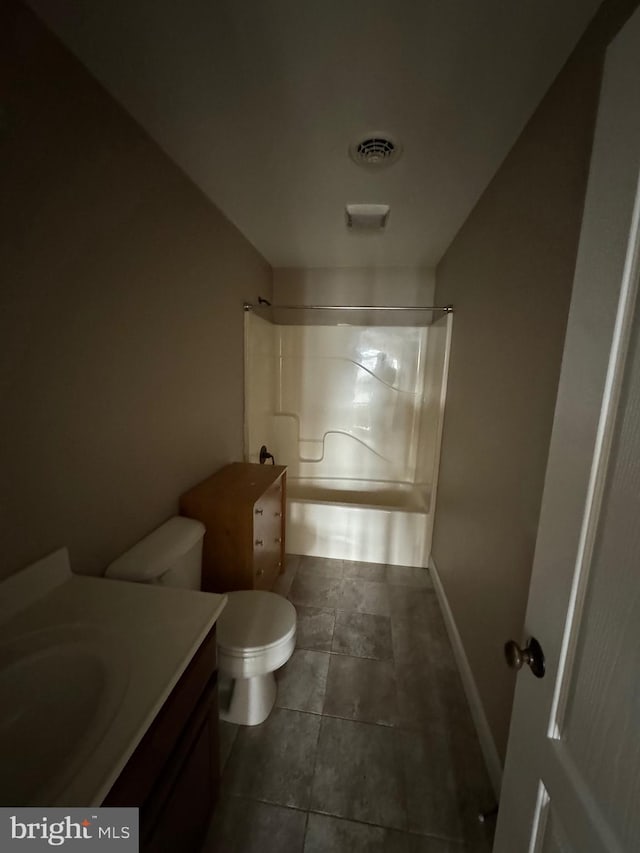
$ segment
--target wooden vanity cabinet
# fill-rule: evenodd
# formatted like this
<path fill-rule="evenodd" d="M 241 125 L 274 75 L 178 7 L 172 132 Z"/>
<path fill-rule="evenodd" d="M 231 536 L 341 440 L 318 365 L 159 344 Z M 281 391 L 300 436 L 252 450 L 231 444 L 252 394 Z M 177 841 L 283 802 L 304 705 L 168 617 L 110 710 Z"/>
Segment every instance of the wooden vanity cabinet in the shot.
<path fill-rule="evenodd" d="M 200 848 L 218 797 L 220 781 L 215 626 L 207 636 L 103 802 L 103 806 L 134 806 L 140 808 L 140 850 L 144 853 L 196 853 Z"/>
<path fill-rule="evenodd" d="M 180 497 L 180 514 L 202 521 L 206 528 L 203 546 L 202 575 L 202 587 L 204 591 L 223 592 L 242 589 L 271 589 L 279 573 L 284 572 L 286 507 L 286 467 L 248 463 L 235 463 L 228 465 Z"/>

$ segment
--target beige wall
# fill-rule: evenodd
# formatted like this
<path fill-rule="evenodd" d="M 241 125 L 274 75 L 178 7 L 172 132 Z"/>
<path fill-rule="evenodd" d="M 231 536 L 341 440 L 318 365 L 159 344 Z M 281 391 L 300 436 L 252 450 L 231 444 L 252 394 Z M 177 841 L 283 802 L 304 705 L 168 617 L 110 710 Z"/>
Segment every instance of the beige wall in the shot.
<path fill-rule="evenodd" d="M 276 390 L 279 369 L 277 327 L 253 311 L 245 313 L 245 419 L 244 460 L 258 464 L 260 457 L 260 449 L 264 444 L 270 453 L 275 454 L 277 464 L 286 464 L 274 441 L 274 413 L 277 407 Z"/>
<path fill-rule="evenodd" d="M 455 304 L 455 315 L 433 550 L 433 555 L 459 631 L 499 753 L 504 757 L 515 678 L 503 663 L 502 646 L 508 638 L 521 638 L 535 538 L 584 198 L 604 47 L 637 2 L 605 2 L 567 66 L 557 79 L 437 268 L 436 302 Z"/>
<path fill-rule="evenodd" d="M 96 574 L 116 555 L 176 511 L 179 492 L 225 463 L 242 457 L 243 357 L 243 301 L 271 294 L 271 271 L 265 261 L 27 10 L 5 1 L 0 10 L 2 105 L 0 117 L 0 261 L 1 419 L 0 434 L 2 577 L 61 545 L 69 545 L 74 568 Z"/>
<path fill-rule="evenodd" d="M 417 306 L 432 305 L 435 286 L 435 271 L 427 268 L 395 267 L 369 268 L 365 267 L 309 268 L 292 268 L 275 268 L 273 272 L 274 294 L 274 303 L 282 305 L 330 305 Z M 276 322 L 304 325 L 315 323 L 332 323 L 338 320 L 362 325 L 393 324 L 400 321 L 406 325 L 422 325 L 425 319 L 424 313 L 382 314 L 378 312 L 353 312 L 340 316 L 326 312 L 273 311 Z"/>
<path fill-rule="evenodd" d="M 404 267 L 365 268 L 361 267 L 323 268 L 274 268 L 274 301 L 280 304 L 427 305 L 432 304 L 435 282 L 434 269 Z"/>

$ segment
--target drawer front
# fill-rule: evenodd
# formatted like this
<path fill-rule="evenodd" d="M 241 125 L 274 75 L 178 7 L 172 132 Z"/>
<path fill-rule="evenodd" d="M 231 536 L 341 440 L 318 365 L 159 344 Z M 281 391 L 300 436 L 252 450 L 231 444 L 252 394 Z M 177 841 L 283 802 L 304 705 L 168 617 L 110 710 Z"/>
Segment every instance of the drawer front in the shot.
<path fill-rule="evenodd" d="M 270 518 L 258 521 L 254 524 L 253 551 L 253 579 L 254 587 L 262 589 L 270 589 L 275 581 L 280 568 L 281 557 L 280 528 L 277 519 Z"/>
<path fill-rule="evenodd" d="M 264 589 L 270 589 L 273 585 L 281 566 L 282 540 L 283 531 L 282 500 L 282 487 L 279 479 L 261 497 L 254 506 L 253 527 L 253 559 L 254 587 Z"/>
<path fill-rule="evenodd" d="M 280 570 L 280 552 L 274 548 L 260 550 L 256 549 L 254 556 L 254 580 L 253 585 L 255 589 L 261 589 L 270 590 L 273 586 Z"/>
<path fill-rule="evenodd" d="M 265 524 L 270 531 L 274 528 L 280 529 L 282 525 L 282 485 L 279 479 L 255 502 L 254 509 L 254 527 L 256 530 L 260 528 Z"/>

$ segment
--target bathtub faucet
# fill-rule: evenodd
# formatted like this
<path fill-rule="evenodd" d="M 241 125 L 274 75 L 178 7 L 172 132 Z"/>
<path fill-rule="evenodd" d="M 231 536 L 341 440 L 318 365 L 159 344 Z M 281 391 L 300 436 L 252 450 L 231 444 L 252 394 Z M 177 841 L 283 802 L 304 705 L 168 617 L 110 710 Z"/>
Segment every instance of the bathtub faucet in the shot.
<path fill-rule="evenodd" d="M 259 456 L 259 460 L 260 464 L 265 464 L 267 459 L 271 459 L 272 466 L 275 465 L 275 460 L 273 455 L 268 452 L 266 445 L 262 445 L 260 449 Z"/>

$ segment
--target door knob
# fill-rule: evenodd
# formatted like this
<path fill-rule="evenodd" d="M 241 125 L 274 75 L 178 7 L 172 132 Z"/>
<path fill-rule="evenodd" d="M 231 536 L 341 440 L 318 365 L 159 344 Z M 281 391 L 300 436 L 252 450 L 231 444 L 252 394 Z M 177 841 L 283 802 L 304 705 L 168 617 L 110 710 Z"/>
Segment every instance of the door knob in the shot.
<path fill-rule="evenodd" d="M 545 673 L 545 658 L 541 647 L 538 641 L 532 636 L 525 648 L 521 649 L 516 642 L 512 640 L 506 643 L 504 647 L 505 658 L 509 667 L 513 669 L 520 670 L 525 664 L 529 666 L 534 675 L 538 678 L 542 678 Z"/>

